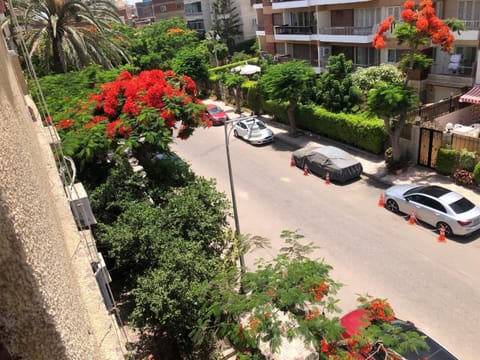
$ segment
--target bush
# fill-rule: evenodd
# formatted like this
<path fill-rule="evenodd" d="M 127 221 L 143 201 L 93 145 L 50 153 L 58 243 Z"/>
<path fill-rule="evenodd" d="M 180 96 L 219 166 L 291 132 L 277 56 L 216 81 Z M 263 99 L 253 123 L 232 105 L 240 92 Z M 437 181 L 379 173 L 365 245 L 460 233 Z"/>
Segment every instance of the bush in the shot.
<path fill-rule="evenodd" d="M 456 167 L 457 151 L 452 149 L 440 148 L 438 151 L 436 162 L 436 166 L 435 167 L 437 172 L 443 175 L 451 175 Z"/>
<path fill-rule="evenodd" d="M 318 134 L 349 144 L 376 154 L 380 154 L 384 151 L 387 137 L 383 121 L 376 118 L 367 118 L 362 115 L 329 112 L 321 107 L 313 105 L 303 105 L 299 104 L 295 114 L 298 128 L 311 131 Z M 279 103 L 269 100 L 264 103 L 264 112 L 273 115 L 275 120 L 282 123 L 288 124 L 287 111 L 288 103 Z"/>
<path fill-rule="evenodd" d="M 477 162 L 476 159 L 476 152 L 472 152 L 465 149 L 462 150 L 462 151 L 458 153 L 458 157 L 457 166 L 458 169 L 463 169 L 472 172 Z"/>
<path fill-rule="evenodd" d="M 242 91 L 246 90 L 247 96 L 247 102 L 246 106 L 257 114 L 260 114 L 262 111 L 264 101 L 264 97 L 262 92 L 259 87 L 257 82 L 248 81 L 242 85 Z"/>
<path fill-rule="evenodd" d="M 473 171 L 474 180 L 477 185 L 480 184 L 480 162 L 476 164 Z"/>

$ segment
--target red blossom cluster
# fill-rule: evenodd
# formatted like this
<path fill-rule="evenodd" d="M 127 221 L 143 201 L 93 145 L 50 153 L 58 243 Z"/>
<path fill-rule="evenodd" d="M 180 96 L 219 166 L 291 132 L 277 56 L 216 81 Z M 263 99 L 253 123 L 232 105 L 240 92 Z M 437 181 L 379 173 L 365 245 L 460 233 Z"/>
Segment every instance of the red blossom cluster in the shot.
<path fill-rule="evenodd" d="M 435 15 L 435 11 L 432 0 L 421 0 L 417 6 L 413 0 L 406 0 L 404 4 L 404 9 L 401 14 L 402 19 L 416 29 L 416 36 L 420 36 L 431 37 L 433 43 L 441 46 L 444 51 L 448 52 L 451 50 L 454 39 L 454 36 L 449 27 L 440 19 Z M 376 49 L 380 49 L 384 48 L 386 39 L 384 34 L 390 27 L 393 21 L 393 17 L 390 17 L 381 24 L 373 40 L 373 45 Z"/>
<path fill-rule="evenodd" d="M 321 280 L 317 285 L 309 287 L 308 290 L 309 293 L 314 295 L 315 300 L 320 301 L 322 300 L 324 296 L 329 293 L 328 292 L 329 288 L 327 283 L 323 280 Z"/>
<path fill-rule="evenodd" d="M 395 316 L 394 311 L 390 304 L 386 300 L 380 299 L 373 299 L 367 304 L 366 309 L 368 312 L 368 316 L 370 321 L 378 320 L 379 321 L 389 322 L 394 320 Z"/>
<path fill-rule="evenodd" d="M 167 30 L 167 35 L 170 35 L 178 33 L 183 33 L 184 31 L 183 29 L 177 28 L 172 28 Z"/>
<path fill-rule="evenodd" d="M 311 311 L 309 312 L 305 315 L 305 319 L 308 321 L 312 321 L 313 320 L 317 317 L 320 316 L 320 311 L 316 310 L 315 311 Z"/>
<path fill-rule="evenodd" d="M 195 97 L 197 91 L 195 82 L 189 76 L 178 76 L 172 71 L 151 70 L 142 72 L 135 76 L 126 71 L 122 72 L 115 81 L 103 84 L 100 88 L 100 93 L 89 95 L 89 100 L 95 104 L 95 114 L 102 114 L 95 117 L 83 127 L 91 130 L 97 123 L 105 120 L 109 122 L 105 129 L 106 137 L 111 138 L 117 136 L 128 138 L 135 127 L 139 122 L 138 118 L 144 108 L 155 108 L 167 129 L 172 130 L 178 120 L 185 120 L 177 118 L 178 111 L 175 107 L 182 106 L 187 106 L 191 103 L 200 104 L 200 100 Z M 179 138 L 186 139 L 191 135 L 195 126 L 204 121 L 201 114 L 191 114 L 195 118 L 192 123 L 183 124 L 178 133 Z M 143 120 L 144 125 L 149 125 L 149 120 Z"/>
<path fill-rule="evenodd" d="M 67 129 L 71 127 L 73 125 L 74 121 L 73 119 L 69 119 L 65 120 L 62 120 L 58 122 L 55 126 L 56 129 Z"/>

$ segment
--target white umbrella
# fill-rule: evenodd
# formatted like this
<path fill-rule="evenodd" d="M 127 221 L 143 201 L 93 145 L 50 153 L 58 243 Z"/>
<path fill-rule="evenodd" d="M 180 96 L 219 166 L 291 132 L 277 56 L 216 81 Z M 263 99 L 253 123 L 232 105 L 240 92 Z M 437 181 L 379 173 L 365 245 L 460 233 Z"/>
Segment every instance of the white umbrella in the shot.
<path fill-rule="evenodd" d="M 249 64 L 245 64 L 247 65 L 238 66 L 233 69 L 233 71 L 237 72 L 241 75 L 251 75 L 256 73 L 261 72 L 261 68 L 258 66 Z"/>

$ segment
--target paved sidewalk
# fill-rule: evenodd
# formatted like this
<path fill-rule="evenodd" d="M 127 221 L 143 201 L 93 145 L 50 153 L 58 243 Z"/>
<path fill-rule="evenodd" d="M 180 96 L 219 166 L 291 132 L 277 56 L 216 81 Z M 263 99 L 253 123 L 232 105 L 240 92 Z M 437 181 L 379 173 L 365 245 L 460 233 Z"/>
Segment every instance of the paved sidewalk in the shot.
<path fill-rule="evenodd" d="M 294 136 L 288 135 L 288 126 L 274 121 L 268 115 L 261 118 L 265 121 L 275 134 L 275 141 L 280 141 L 287 144 L 295 149 L 307 146 L 322 146 L 331 145 L 339 147 L 347 151 L 354 156 L 362 163 L 364 176 L 374 179 L 387 185 L 407 183 L 429 184 L 442 186 L 462 194 L 476 204 L 480 206 L 480 188 L 471 189 L 456 185 L 450 177 L 440 175 L 431 169 L 415 165 L 410 166 L 405 170 L 399 174 L 389 174 L 386 169 L 384 159 L 382 155 L 375 155 L 352 146 L 347 145 L 303 130 L 299 130 L 299 135 Z M 231 119 L 241 116 L 246 116 L 250 115 L 249 113 L 235 114 L 233 107 L 225 104 L 221 101 L 215 101 L 208 99 L 204 103 L 214 103 L 222 107 L 229 115 Z"/>

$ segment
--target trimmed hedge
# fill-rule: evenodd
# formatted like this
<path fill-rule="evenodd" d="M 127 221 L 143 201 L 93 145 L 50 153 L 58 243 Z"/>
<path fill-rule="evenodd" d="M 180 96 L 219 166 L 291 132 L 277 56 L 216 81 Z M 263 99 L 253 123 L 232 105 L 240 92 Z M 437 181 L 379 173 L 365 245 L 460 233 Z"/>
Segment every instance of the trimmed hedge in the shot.
<path fill-rule="evenodd" d="M 457 151 L 455 150 L 443 148 L 439 148 L 437 155 L 435 168 L 437 172 L 443 175 L 451 175 L 455 169 L 457 161 Z"/>
<path fill-rule="evenodd" d="M 338 113 L 332 113 L 318 106 L 312 105 L 303 105 L 299 104 L 295 114 L 297 126 L 302 129 L 311 131 L 317 134 L 321 135 L 349 144 L 376 154 L 382 154 L 388 140 L 388 136 L 385 130 L 383 121 L 377 118 L 367 118 L 362 115 Z M 264 112 L 273 115 L 275 121 L 288 124 L 288 120 L 286 111 L 288 103 L 283 103 L 279 104 L 269 100 L 264 103 Z"/>

